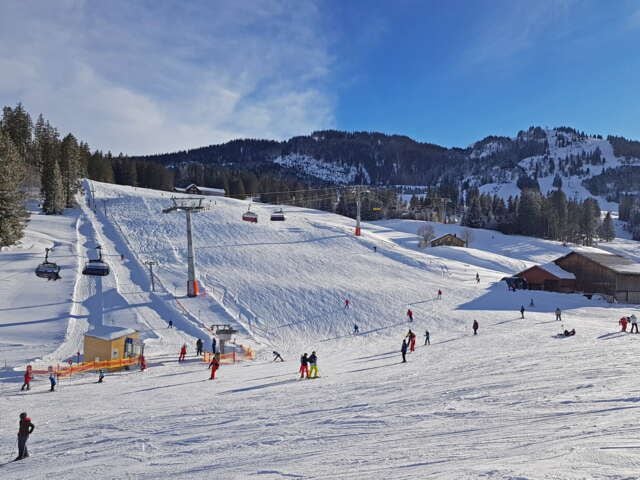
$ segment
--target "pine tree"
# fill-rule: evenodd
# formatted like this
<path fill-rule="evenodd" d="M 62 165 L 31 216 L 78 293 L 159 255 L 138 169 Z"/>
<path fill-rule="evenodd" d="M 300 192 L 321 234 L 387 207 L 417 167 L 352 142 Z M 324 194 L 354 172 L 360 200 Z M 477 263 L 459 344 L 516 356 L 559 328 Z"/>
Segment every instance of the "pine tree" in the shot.
<path fill-rule="evenodd" d="M 43 168 L 42 184 L 43 198 L 44 196 L 42 207 L 45 214 L 62 214 L 65 204 L 65 195 L 62 176 L 58 162 L 54 156 L 46 157 L 46 162 Z"/>
<path fill-rule="evenodd" d="M 26 219 L 28 215 L 24 207 L 24 196 L 21 190 L 21 184 L 25 169 L 23 160 L 9 137 L 0 128 L 0 246 L 11 245 L 21 238 L 23 232 Z"/>
<path fill-rule="evenodd" d="M 607 213 L 600 228 L 600 237 L 607 242 L 612 241 L 615 237 L 615 229 L 613 220 L 611 216 L 611 212 L 607 212 Z"/>
<path fill-rule="evenodd" d="M 78 187 L 78 181 L 80 174 L 80 150 L 76 139 L 72 134 L 68 134 L 62 141 L 60 151 L 60 168 L 62 179 L 65 205 L 68 207 L 73 207 L 73 200 Z"/>

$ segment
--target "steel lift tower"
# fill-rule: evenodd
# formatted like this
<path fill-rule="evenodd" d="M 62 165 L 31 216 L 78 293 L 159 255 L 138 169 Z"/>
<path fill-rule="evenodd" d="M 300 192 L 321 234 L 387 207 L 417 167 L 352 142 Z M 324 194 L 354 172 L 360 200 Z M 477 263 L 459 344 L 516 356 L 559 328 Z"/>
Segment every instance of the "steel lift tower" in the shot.
<path fill-rule="evenodd" d="M 164 209 L 162 213 L 170 213 L 176 211 L 184 211 L 186 215 L 188 251 L 188 270 L 187 297 L 196 297 L 199 293 L 199 287 L 196 278 L 194 252 L 192 236 L 192 230 L 191 213 L 206 209 L 202 204 L 203 198 L 174 198 L 172 199 L 174 206 Z"/>

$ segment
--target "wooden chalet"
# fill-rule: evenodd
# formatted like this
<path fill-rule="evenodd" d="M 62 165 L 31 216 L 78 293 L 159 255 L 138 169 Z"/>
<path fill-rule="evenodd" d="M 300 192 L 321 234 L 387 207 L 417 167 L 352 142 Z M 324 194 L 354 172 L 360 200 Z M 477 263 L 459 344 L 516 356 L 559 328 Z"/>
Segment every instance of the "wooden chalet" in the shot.
<path fill-rule="evenodd" d="M 467 246 L 466 242 L 455 234 L 448 233 L 431 241 L 430 245 L 433 247 L 444 246 L 465 247 Z"/>

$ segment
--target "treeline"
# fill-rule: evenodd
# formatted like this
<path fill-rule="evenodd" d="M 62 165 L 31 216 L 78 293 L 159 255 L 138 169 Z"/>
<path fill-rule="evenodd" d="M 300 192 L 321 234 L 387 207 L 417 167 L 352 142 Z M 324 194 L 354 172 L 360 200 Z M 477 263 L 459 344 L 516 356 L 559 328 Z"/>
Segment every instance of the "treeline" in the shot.
<path fill-rule="evenodd" d="M 24 205 L 26 193 L 32 194 L 34 190 L 39 190 L 42 211 L 47 214 L 61 214 L 65 208 L 73 205 L 74 196 L 78 188 L 78 179 L 85 174 L 88 159 L 90 155 L 88 144 L 78 141 L 71 133 L 62 138 L 58 131 L 40 114 L 34 125 L 31 118 L 22 105 L 18 104 L 15 108 L 4 106 L 0 127 L 0 160 L 1 164 L 0 195 L 0 244 L 5 245 L 13 244 L 21 237 L 27 217 Z"/>
<path fill-rule="evenodd" d="M 628 223 L 626 225 L 627 230 L 631 233 L 634 240 L 640 240 L 640 194 L 627 194 L 620 196 L 619 211 L 619 219 Z"/>
<path fill-rule="evenodd" d="M 461 223 L 470 227 L 495 229 L 507 234 L 517 234 L 590 245 L 598 238 L 609 241 L 616 237 L 613 221 L 609 212 L 603 221 L 600 220 L 601 212 L 597 200 L 590 198 L 580 201 L 568 199 L 561 189 L 551 191 L 545 197 L 539 190 L 529 189 L 523 190 L 519 196 L 509 197 L 506 202 L 499 196 L 479 193 L 478 189 L 472 189 L 468 195 L 468 206 Z"/>

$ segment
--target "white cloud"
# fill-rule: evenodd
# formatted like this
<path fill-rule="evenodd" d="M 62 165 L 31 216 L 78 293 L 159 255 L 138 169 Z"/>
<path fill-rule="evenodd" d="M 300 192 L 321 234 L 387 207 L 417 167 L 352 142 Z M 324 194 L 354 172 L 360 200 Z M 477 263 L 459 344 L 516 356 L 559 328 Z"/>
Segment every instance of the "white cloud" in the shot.
<path fill-rule="evenodd" d="M 322 32 L 318 27 L 320 14 L 312 3 L 279 1 L 232 2 L 228 4 L 155 2 L 146 6 L 135 2 L 15 2 L 0 3 L 0 104 L 14 104 L 19 100 L 34 114 L 41 112 L 64 133 L 70 130 L 95 148 L 135 154 L 181 149 L 221 142 L 238 137 L 282 138 L 333 125 L 333 100 L 326 87 L 332 64 Z"/>
<path fill-rule="evenodd" d="M 567 35 L 572 27 L 570 20 L 571 7 L 575 0 L 542 0 L 537 2 L 530 2 L 518 1 L 501 3 L 499 8 L 487 12 L 487 15 L 479 19 L 478 23 L 470 28 L 469 47 L 463 55 L 462 62 L 472 66 L 488 62 L 504 60 L 533 48 L 543 35 L 551 35 L 559 39 Z"/>

